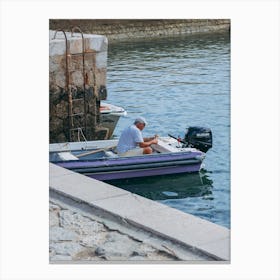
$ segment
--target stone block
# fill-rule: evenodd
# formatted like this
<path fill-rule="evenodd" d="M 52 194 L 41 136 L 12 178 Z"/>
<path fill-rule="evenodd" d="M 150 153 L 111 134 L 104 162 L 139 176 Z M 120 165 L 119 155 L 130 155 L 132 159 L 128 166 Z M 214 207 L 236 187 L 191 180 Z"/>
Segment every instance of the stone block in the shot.
<path fill-rule="evenodd" d="M 60 132 L 63 128 L 63 124 L 64 124 L 63 120 L 57 117 L 51 117 L 49 121 L 50 127 L 50 132 L 54 133 L 59 134 Z"/>
<path fill-rule="evenodd" d="M 95 76 L 94 72 L 92 68 L 89 69 L 88 67 L 86 70 L 86 85 L 93 87 L 95 82 Z"/>
<path fill-rule="evenodd" d="M 94 232 L 94 233 L 82 235 L 80 235 L 80 238 L 79 243 L 83 246 L 93 248 L 95 248 L 99 246 L 105 242 L 106 241 L 106 237 L 107 233 L 105 232 Z"/>
<path fill-rule="evenodd" d="M 80 234 L 84 235 L 85 234 L 89 234 L 91 235 L 100 231 L 104 231 L 104 225 L 98 222 L 85 217 L 78 213 L 73 213 L 72 211 L 66 210 L 62 210 L 60 213 L 60 223 L 62 227 L 67 228 L 73 229 Z"/>
<path fill-rule="evenodd" d="M 68 141 L 68 134 L 63 132 L 59 133 L 56 133 L 52 131 L 50 131 L 50 143 L 63 143 Z"/>
<path fill-rule="evenodd" d="M 80 243 L 72 242 L 60 242 L 58 243 L 51 243 L 50 245 L 50 249 L 56 251 L 54 252 L 58 255 L 63 255 L 67 256 L 68 255 L 73 256 L 80 252 L 84 250 L 84 247 L 79 244 Z"/>
<path fill-rule="evenodd" d="M 96 69 L 95 75 L 96 79 L 96 83 L 98 86 L 105 85 L 106 85 L 106 68 L 98 68 L 100 69 Z"/>
<path fill-rule="evenodd" d="M 108 237 L 106 242 L 98 247 L 95 251 L 96 255 L 102 256 L 108 260 L 127 260 L 130 255 L 137 249 L 138 242 L 137 242 L 125 235 L 118 233 L 114 232 L 110 232 L 112 233 L 109 233 L 107 237 Z"/>
<path fill-rule="evenodd" d="M 63 228 L 58 226 L 54 226 L 50 228 L 50 234 L 49 232 L 50 240 L 51 241 L 59 242 L 62 241 L 75 241 L 78 239 L 78 235 L 74 232 Z"/>
<path fill-rule="evenodd" d="M 107 66 L 107 52 L 103 51 L 104 52 L 98 52 L 96 55 L 96 67 L 99 68 L 106 68 Z"/>
<path fill-rule="evenodd" d="M 94 249 L 88 248 L 87 248 L 83 250 L 74 255 L 73 258 L 74 261 L 88 261 L 95 260 L 100 261 L 100 258 L 96 257 L 95 252 L 95 247 Z"/>
<path fill-rule="evenodd" d="M 60 68 L 60 70 L 55 72 L 53 72 L 53 81 L 50 82 L 57 86 L 63 88 L 67 87 L 66 86 L 66 74 L 64 69 Z"/>
<path fill-rule="evenodd" d="M 62 39 L 53 39 L 55 40 L 51 40 L 49 46 L 49 56 L 52 57 L 52 56 L 65 55 L 66 49 L 66 45 L 64 40 Z"/>
<path fill-rule="evenodd" d="M 108 45 L 108 41 L 106 37 L 101 35 L 85 35 L 86 40 L 85 41 L 86 51 L 92 51 L 99 52 L 106 51 L 107 53 Z"/>
<path fill-rule="evenodd" d="M 76 71 L 72 71 L 69 76 L 69 82 L 74 85 L 78 87 L 83 87 L 84 80 L 83 78 L 83 74 L 82 70 L 74 70 Z"/>
<path fill-rule="evenodd" d="M 49 68 L 51 72 L 56 73 L 54 72 L 58 71 L 62 69 L 65 69 L 66 59 L 65 60 L 65 55 L 61 56 L 62 55 L 58 55 L 54 56 L 49 56 Z"/>
<path fill-rule="evenodd" d="M 76 54 L 81 53 L 83 52 L 83 48 L 82 37 L 78 35 L 74 36 L 76 37 L 71 37 L 71 34 L 68 39 L 69 39 L 69 53 L 72 54 Z"/>
<path fill-rule="evenodd" d="M 64 101 L 62 101 L 55 106 L 52 107 L 54 107 L 54 111 L 52 111 L 52 116 L 55 117 L 62 118 L 60 119 L 67 117 L 68 115 L 68 102 Z M 61 122 L 63 120 L 59 120 L 60 125 L 62 125 Z"/>
<path fill-rule="evenodd" d="M 49 214 L 49 226 L 51 227 L 55 226 L 59 226 L 59 224 L 58 211 L 50 211 Z"/>
<path fill-rule="evenodd" d="M 49 210 L 52 211 L 59 211 L 62 209 L 57 205 L 56 205 L 51 202 L 49 202 Z"/>

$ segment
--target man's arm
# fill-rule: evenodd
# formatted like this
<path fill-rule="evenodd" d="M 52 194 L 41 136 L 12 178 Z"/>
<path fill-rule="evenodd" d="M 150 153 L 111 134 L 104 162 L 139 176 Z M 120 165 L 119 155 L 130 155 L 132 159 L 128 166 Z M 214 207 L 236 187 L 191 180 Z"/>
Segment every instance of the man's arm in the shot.
<path fill-rule="evenodd" d="M 157 137 L 152 137 L 150 138 L 144 138 L 144 142 L 139 143 L 139 147 L 142 148 L 148 147 L 153 144 L 157 144 L 158 142 Z"/>
<path fill-rule="evenodd" d="M 158 135 L 154 135 L 156 136 L 145 138 L 143 138 L 144 142 L 146 142 L 150 141 L 154 139 L 157 139 L 158 137 Z"/>

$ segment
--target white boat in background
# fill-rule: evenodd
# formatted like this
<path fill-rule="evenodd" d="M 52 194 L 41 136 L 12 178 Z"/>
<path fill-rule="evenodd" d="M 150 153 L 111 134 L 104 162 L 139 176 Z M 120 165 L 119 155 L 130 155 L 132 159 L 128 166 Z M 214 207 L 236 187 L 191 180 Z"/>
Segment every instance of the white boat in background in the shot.
<path fill-rule="evenodd" d="M 101 120 L 102 126 L 103 126 L 109 129 L 108 139 L 110 139 L 112 136 L 115 128 L 118 122 L 120 117 L 128 115 L 124 108 L 118 106 L 103 102 L 101 102 L 100 109 L 101 116 Z"/>
<path fill-rule="evenodd" d="M 127 114 L 127 113 L 124 109 L 124 108 L 118 106 L 103 102 L 101 102 L 100 108 L 100 112 L 103 114 L 108 114 L 120 116 L 126 116 Z"/>

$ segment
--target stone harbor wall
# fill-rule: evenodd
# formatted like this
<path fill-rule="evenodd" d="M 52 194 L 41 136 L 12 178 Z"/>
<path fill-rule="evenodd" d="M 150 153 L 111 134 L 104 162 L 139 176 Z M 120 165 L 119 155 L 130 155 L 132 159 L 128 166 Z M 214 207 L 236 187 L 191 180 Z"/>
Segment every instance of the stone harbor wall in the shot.
<path fill-rule="evenodd" d="M 85 33 L 94 34 L 100 34 L 105 35 L 110 41 L 126 40 L 145 39 L 163 37 L 165 36 L 182 35 L 222 31 L 230 29 L 230 19 L 153 19 L 144 20 L 136 19 L 135 20 L 129 19 L 75 19 L 68 20 L 52 19 L 50 22 L 50 29 L 61 29 L 69 30 L 69 26 L 79 26 Z"/>
<path fill-rule="evenodd" d="M 175 243 L 171 240 L 155 235 L 149 231 L 142 230 L 138 227 L 131 226 L 124 220 L 116 219 L 102 211 L 92 211 L 87 205 L 82 202 L 75 202 L 71 199 L 51 191 L 49 205 L 49 259 L 50 263 L 91 263 L 109 261 L 128 262 L 132 261 L 138 263 L 143 261 L 154 262 L 195 261 L 213 261 L 214 259 L 191 248 L 186 248 L 184 245 Z"/>
<path fill-rule="evenodd" d="M 61 206 L 56 202 L 50 201 L 50 242 L 49 246 L 50 250 L 50 262 L 63 261 L 141 261 L 145 260 L 162 261 L 173 261 L 177 259 L 176 256 L 156 248 L 150 244 L 137 239 L 116 229 L 111 229 L 103 223 L 87 216 L 82 211 L 78 212 Z"/>
<path fill-rule="evenodd" d="M 106 88 L 107 50 L 108 44 L 106 36 L 84 34 L 84 41 L 80 32 L 73 33 L 60 31 L 56 32 L 51 30 L 49 33 L 49 90 L 50 98 L 49 102 L 50 106 L 49 123 L 50 143 L 83 140 L 83 135 L 88 140 L 105 139 L 108 130 L 100 125 L 100 101 L 106 98 L 107 93 Z"/>

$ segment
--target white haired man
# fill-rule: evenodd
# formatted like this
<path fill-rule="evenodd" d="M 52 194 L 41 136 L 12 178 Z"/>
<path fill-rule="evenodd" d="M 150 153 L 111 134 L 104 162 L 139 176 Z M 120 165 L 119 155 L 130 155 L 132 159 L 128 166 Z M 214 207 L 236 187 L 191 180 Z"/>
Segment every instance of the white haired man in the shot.
<path fill-rule="evenodd" d="M 156 136 L 147 138 L 143 138 L 142 134 L 142 130 L 144 129 L 147 124 L 147 122 L 144 117 L 139 117 L 135 119 L 134 124 L 126 128 L 122 133 L 117 146 L 117 150 L 119 155 L 122 156 L 134 156 L 146 154 L 151 154 L 153 151 L 151 147 L 152 144 L 158 144 L 157 135 Z"/>

